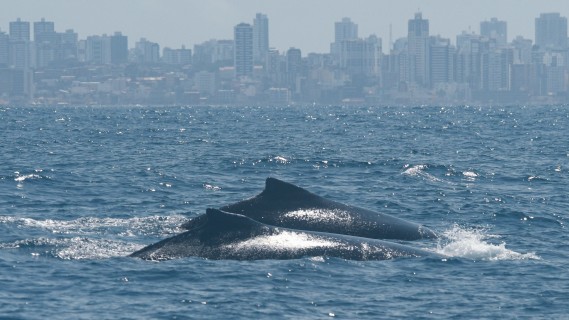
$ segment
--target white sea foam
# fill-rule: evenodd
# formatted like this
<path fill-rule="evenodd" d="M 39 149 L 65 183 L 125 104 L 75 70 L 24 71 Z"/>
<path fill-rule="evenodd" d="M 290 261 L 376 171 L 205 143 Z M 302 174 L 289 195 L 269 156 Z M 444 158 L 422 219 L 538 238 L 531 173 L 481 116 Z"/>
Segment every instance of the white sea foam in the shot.
<path fill-rule="evenodd" d="M 209 184 L 204 184 L 203 186 L 205 190 L 219 191 L 223 189 L 221 187 Z"/>
<path fill-rule="evenodd" d="M 456 225 L 442 233 L 444 237 L 440 240 L 436 250 L 437 253 L 451 257 L 458 257 L 476 260 L 488 260 L 492 261 L 501 260 L 512 260 L 541 259 L 534 253 L 520 253 L 506 248 L 506 243 L 494 244 L 485 241 L 491 238 L 498 238 L 497 236 L 486 234 L 484 230 L 474 230 L 462 228 Z"/>
<path fill-rule="evenodd" d="M 302 220 L 315 223 L 328 222 L 333 222 L 337 224 L 342 224 L 349 225 L 353 223 L 353 217 L 347 212 L 342 210 L 336 209 L 328 210 L 330 209 L 306 209 L 302 210 L 297 210 L 288 212 L 282 216 L 283 221 L 290 220 Z"/>
<path fill-rule="evenodd" d="M 28 218 L 6 216 L 0 217 L 0 223 L 11 225 L 17 228 L 42 229 L 57 236 L 26 239 L 4 243 L 0 243 L 0 249 L 9 249 L 28 248 L 33 256 L 48 255 L 67 260 L 88 259 L 104 259 L 114 257 L 125 256 L 144 247 L 140 244 L 133 243 L 128 240 L 137 235 L 152 235 L 167 236 L 181 231 L 179 226 L 188 219 L 180 214 L 171 216 L 154 216 L 138 218 L 103 218 L 85 217 L 73 220 L 57 220 L 47 219 L 43 220 Z M 106 237 L 110 236 L 114 239 L 100 239 L 101 234 Z"/>
<path fill-rule="evenodd" d="M 68 260 L 91 259 L 104 259 L 116 257 L 126 256 L 142 248 L 143 245 L 125 242 L 102 239 L 92 239 L 75 237 L 68 240 L 65 247 L 61 249 L 57 249 L 54 253 L 58 258 Z"/>
<path fill-rule="evenodd" d="M 473 178 L 478 177 L 478 174 L 474 173 L 476 172 L 470 171 L 467 171 L 463 172 L 463 174 L 464 176 Z"/>
<path fill-rule="evenodd" d="M 141 249 L 143 245 L 121 241 L 104 239 L 92 239 L 83 237 L 63 238 L 48 238 L 43 237 L 32 239 L 20 240 L 8 243 L 0 243 L 0 249 L 15 249 L 25 247 L 31 248 L 31 256 L 37 256 L 48 255 L 67 260 L 92 259 L 104 259 L 114 257 L 126 256 L 135 251 Z"/>
<path fill-rule="evenodd" d="M 19 182 L 23 182 L 26 180 L 40 179 L 42 178 L 41 176 L 37 174 L 33 174 L 21 175 L 18 174 L 14 179 L 14 181 Z"/>
<path fill-rule="evenodd" d="M 423 165 L 423 164 L 411 166 L 407 164 L 403 167 L 406 169 L 402 173 L 402 174 L 410 176 L 416 176 L 421 177 L 429 181 L 436 182 L 445 182 L 445 181 L 430 174 L 425 171 L 428 167 L 427 165 Z"/>
<path fill-rule="evenodd" d="M 282 156 L 276 156 L 269 160 L 272 161 L 283 164 L 288 164 L 289 162 L 290 161 L 286 158 Z"/>
<path fill-rule="evenodd" d="M 187 217 L 180 215 L 174 215 L 170 216 L 154 216 L 135 218 L 105 218 L 85 217 L 72 220 L 35 219 L 9 216 L 0 216 L 0 223 L 7 224 L 13 224 L 20 227 L 45 229 L 54 234 L 66 234 L 83 235 L 104 234 L 113 233 L 117 228 L 121 230 L 119 236 L 130 236 L 138 234 L 142 234 L 146 235 L 153 234 L 170 234 L 180 232 L 179 226 L 184 222 L 187 221 Z"/>
<path fill-rule="evenodd" d="M 475 179 L 479 176 L 476 172 L 472 171 L 465 171 L 462 173 L 465 178 L 466 176 L 466 180 L 471 181 L 475 181 Z"/>
<path fill-rule="evenodd" d="M 12 225 L 16 228 L 34 229 L 34 228 L 46 230 L 46 233 L 56 235 L 52 237 L 45 237 L 20 240 L 0 244 L 0 249 L 10 249 L 27 248 L 33 256 L 48 255 L 67 260 L 88 259 L 103 259 L 127 255 L 143 247 L 141 244 L 133 243 L 128 240 L 137 235 L 157 235 L 161 237 L 181 232 L 179 225 L 188 219 L 180 215 L 163 217 L 159 216 L 119 219 L 121 218 L 102 218 L 86 217 L 73 220 L 55 220 L 49 219 L 43 220 L 28 218 L 6 216 L 0 217 L 0 223 Z M 105 237 L 111 237 L 114 239 L 101 239 L 101 234 Z"/>

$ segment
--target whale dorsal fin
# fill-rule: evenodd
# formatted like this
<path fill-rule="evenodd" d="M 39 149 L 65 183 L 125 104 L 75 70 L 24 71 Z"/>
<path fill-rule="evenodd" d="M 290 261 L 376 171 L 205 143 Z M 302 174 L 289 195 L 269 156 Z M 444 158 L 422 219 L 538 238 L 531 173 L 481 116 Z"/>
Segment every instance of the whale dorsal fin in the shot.
<path fill-rule="evenodd" d="M 266 183 L 265 188 L 262 193 L 263 196 L 278 196 L 279 198 L 286 197 L 294 197 L 302 195 L 304 196 L 308 195 L 312 195 L 311 193 L 304 189 L 290 183 L 285 182 L 278 179 L 270 177 L 266 179 Z"/>
<path fill-rule="evenodd" d="M 246 221 L 250 220 L 250 219 L 242 215 L 228 212 L 213 208 L 207 208 L 206 211 L 206 215 L 208 219 L 209 222 L 216 222 L 229 223 L 233 222 Z"/>
<path fill-rule="evenodd" d="M 217 209 L 209 208 L 206 211 L 207 220 L 206 224 L 210 227 L 216 228 L 219 230 L 224 230 L 237 229 L 242 228 L 246 226 L 251 226 L 257 224 L 257 222 L 245 216 L 239 214 L 231 213 Z"/>

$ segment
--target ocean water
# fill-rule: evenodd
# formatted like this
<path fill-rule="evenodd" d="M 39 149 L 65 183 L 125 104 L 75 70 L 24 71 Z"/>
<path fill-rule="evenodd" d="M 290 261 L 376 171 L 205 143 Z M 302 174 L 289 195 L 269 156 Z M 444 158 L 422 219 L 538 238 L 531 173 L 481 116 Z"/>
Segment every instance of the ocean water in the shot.
<path fill-rule="evenodd" d="M 125 106 L 121 107 L 5 107 L 0 107 L 0 319 L 111 319 L 334 318 L 353 319 L 530 318 L 567 319 L 569 312 L 569 238 L 566 227 L 569 214 L 569 106 L 524 107 L 424 106 L 396 107 L 274 107 Z M 406 243 L 449 256 L 445 259 L 407 258 L 383 261 L 352 261 L 323 257 L 310 257 L 294 260 L 231 261 L 188 258 L 155 263 L 127 257 L 130 252 L 180 232 L 180 224 L 212 207 L 220 207 L 261 193 L 266 177 L 276 177 L 330 199 L 376 210 L 426 225 L 444 235 L 439 239 Z"/>

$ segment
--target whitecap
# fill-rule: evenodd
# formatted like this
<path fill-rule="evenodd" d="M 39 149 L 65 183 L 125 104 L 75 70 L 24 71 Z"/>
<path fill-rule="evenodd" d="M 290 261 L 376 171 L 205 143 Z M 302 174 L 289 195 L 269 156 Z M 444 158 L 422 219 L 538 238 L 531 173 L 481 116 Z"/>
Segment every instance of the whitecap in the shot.
<path fill-rule="evenodd" d="M 100 239 L 93 239 L 77 237 L 65 240 L 65 248 L 55 250 L 54 255 L 60 259 L 69 260 L 96 259 L 106 259 L 114 257 L 118 257 L 127 256 L 133 252 L 141 249 L 143 245 L 119 241 Z"/>
<path fill-rule="evenodd" d="M 43 178 L 40 175 L 36 174 L 20 175 L 18 174 L 14 180 L 14 181 L 19 182 L 23 182 L 26 180 L 39 179 Z"/>
<path fill-rule="evenodd" d="M 203 185 L 204 189 L 209 190 L 216 191 L 220 191 L 222 188 L 221 187 L 209 184 L 205 184 Z"/>
<path fill-rule="evenodd" d="M 174 215 L 170 216 L 157 216 L 126 218 L 107 218 L 85 217 L 72 220 L 35 219 L 22 217 L 4 216 L 0 216 L 0 223 L 7 224 L 13 224 L 17 227 L 33 228 L 44 229 L 54 234 L 67 234 L 82 235 L 105 234 L 112 233 L 117 230 L 119 236 L 132 236 L 140 234 L 147 235 L 155 234 L 166 235 L 180 232 L 179 226 L 184 222 L 187 221 L 187 217 L 180 215 Z"/>
<path fill-rule="evenodd" d="M 444 182 L 444 180 L 438 178 L 424 171 L 429 167 L 427 165 L 423 165 L 423 164 L 411 166 L 407 163 L 404 167 L 405 169 L 406 170 L 402 172 L 402 174 L 410 176 L 416 176 L 421 177 L 429 181 L 436 182 Z"/>
<path fill-rule="evenodd" d="M 83 237 L 61 238 L 48 238 L 43 237 L 39 238 L 20 240 L 9 243 L 0 243 L 0 249 L 14 249 L 27 247 L 34 250 L 30 253 L 33 256 L 49 255 L 66 260 L 91 259 L 104 259 L 116 257 L 126 256 L 142 248 L 143 245 L 121 241 L 102 239 L 92 239 Z"/>
<path fill-rule="evenodd" d="M 272 157 L 271 161 L 274 161 L 278 163 L 285 164 L 289 163 L 289 160 L 282 156 L 277 156 L 273 158 Z"/>
<path fill-rule="evenodd" d="M 463 173 L 463 174 L 465 177 L 474 178 L 478 177 L 479 175 L 476 173 L 472 171 L 466 171 L 464 172 Z"/>

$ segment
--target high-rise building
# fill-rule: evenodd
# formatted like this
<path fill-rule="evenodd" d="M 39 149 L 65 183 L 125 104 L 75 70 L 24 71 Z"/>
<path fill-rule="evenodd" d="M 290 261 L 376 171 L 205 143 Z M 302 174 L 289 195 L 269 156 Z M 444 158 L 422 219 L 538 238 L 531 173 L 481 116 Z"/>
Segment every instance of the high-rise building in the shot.
<path fill-rule="evenodd" d="M 30 23 L 23 21 L 18 17 L 17 21 L 10 22 L 9 27 L 9 33 L 10 37 L 9 42 L 9 65 L 16 69 L 11 70 L 12 76 L 12 87 L 11 94 L 17 96 L 25 96 L 29 98 L 33 98 L 33 73 L 31 69 L 30 30 Z"/>
<path fill-rule="evenodd" d="M 110 62 L 113 64 L 122 64 L 128 62 L 128 37 L 119 32 L 115 32 L 115 34 L 110 37 Z"/>
<path fill-rule="evenodd" d="M 260 63 L 264 64 L 266 61 L 269 48 L 269 22 L 267 17 L 265 14 L 257 13 L 253 25 L 253 49 L 254 61 Z"/>
<path fill-rule="evenodd" d="M 149 41 L 145 38 L 141 38 L 138 42 L 135 43 L 135 50 L 134 48 L 135 56 L 135 61 L 139 63 L 150 63 L 148 64 L 157 63 L 160 61 L 160 48 L 159 44 Z"/>
<path fill-rule="evenodd" d="M 494 92 L 499 91 L 505 91 L 509 89 L 510 85 L 510 65 L 512 64 L 513 56 L 513 49 L 509 48 L 491 48 L 488 46 L 487 51 L 482 52 L 481 75 L 481 88 L 486 91 Z"/>
<path fill-rule="evenodd" d="M 43 18 L 38 22 L 34 22 L 34 33 L 35 55 L 35 67 L 42 68 L 47 66 L 54 61 L 59 59 L 60 43 L 61 38 L 55 31 L 54 26 L 54 22 L 47 21 Z"/>
<path fill-rule="evenodd" d="M 335 23 L 335 35 L 334 42 L 330 46 L 330 51 L 333 58 L 337 65 L 339 64 L 341 59 L 341 42 L 344 41 L 354 40 L 358 39 L 358 25 L 352 22 L 350 18 L 345 17 L 340 21 Z"/>
<path fill-rule="evenodd" d="M 393 44 L 389 54 L 382 64 L 383 73 L 382 76 L 383 83 L 384 88 L 397 88 L 399 85 L 407 82 L 409 74 L 408 69 L 408 58 L 407 60 L 408 51 L 407 47 L 408 43 L 407 38 L 403 37 L 396 40 Z"/>
<path fill-rule="evenodd" d="M 48 21 L 47 21 L 43 18 L 38 22 L 34 22 L 34 41 L 38 42 L 43 40 L 42 37 L 45 34 L 50 34 L 55 33 L 54 24 L 54 22 Z"/>
<path fill-rule="evenodd" d="M 86 42 L 85 54 L 86 58 L 86 62 L 94 64 L 109 64 L 111 61 L 111 44 L 110 37 L 105 34 L 102 36 L 96 35 L 87 37 Z"/>
<path fill-rule="evenodd" d="M 187 49 L 183 45 L 181 49 L 173 49 L 166 47 L 163 49 L 162 58 L 162 62 L 167 64 L 178 65 L 186 65 L 191 63 L 192 59 L 192 53 L 191 49 Z"/>
<path fill-rule="evenodd" d="M 408 22 L 408 44 L 409 74 L 410 72 L 409 80 L 421 86 L 430 86 L 429 75 L 430 75 L 429 68 L 429 22 L 427 19 L 423 19 L 421 13 L 416 13 L 414 19 L 410 19 Z"/>
<path fill-rule="evenodd" d="M 431 37 L 430 41 L 429 52 L 430 77 L 432 87 L 436 86 L 437 84 L 446 83 L 454 81 L 454 59 L 453 59 L 455 50 L 450 44 L 450 39 L 446 39 L 439 37 Z"/>
<path fill-rule="evenodd" d="M 531 64 L 531 55 L 533 43 L 531 39 L 525 39 L 519 36 L 512 40 L 512 46 L 514 50 L 514 54 L 513 61 L 514 64 Z M 523 69 L 518 69 L 521 70 Z"/>
<path fill-rule="evenodd" d="M 3 68 L 8 66 L 9 60 L 9 35 L 4 32 L 0 31 L 0 68 Z"/>
<path fill-rule="evenodd" d="M 235 75 L 237 78 L 245 76 L 249 77 L 253 75 L 253 28 L 250 24 L 244 23 L 240 23 L 234 27 L 234 61 Z"/>
<path fill-rule="evenodd" d="M 302 61 L 301 50 L 297 48 L 288 48 L 286 55 L 286 65 L 287 81 L 290 89 L 294 89 L 291 91 L 295 91 L 297 78 L 300 76 L 302 68 Z"/>
<path fill-rule="evenodd" d="M 204 66 L 209 65 L 213 63 L 213 58 L 212 58 L 215 47 L 217 40 L 213 39 L 199 44 L 194 44 L 193 55 L 192 60 L 194 65 L 199 66 Z M 233 61 L 233 54 L 230 59 Z"/>
<path fill-rule="evenodd" d="M 18 17 L 17 21 L 10 22 L 9 25 L 9 32 L 11 40 L 19 40 L 30 41 L 30 23 L 28 22 L 23 21 L 19 18 Z"/>
<path fill-rule="evenodd" d="M 507 33 L 507 25 L 506 21 L 501 21 L 496 18 L 491 18 L 491 21 L 484 21 L 480 23 L 480 35 L 487 37 L 487 38 L 496 40 L 496 44 L 500 47 L 506 46 L 508 42 Z"/>
<path fill-rule="evenodd" d="M 377 77 L 380 73 L 380 66 L 382 46 L 381 39 L 374 35 L 373 35 L 365 39 L 360 39 L 344 40 L 339 43 L 339 51 L 340 61 L 339 66 L 348 74 L 352 76 L 357 75 L 364 75 L 372 77 Z"/>
<path fill-rule="evenodd" d="M 345 17 L 339 22 L 335 22 L 335 42 L 338 43 L 344 40 L 353 40 L 358 38 L 358 25 L 351 21 L 351 19 Z"/>
<path fill-rule="evenodd" d="M 539 17 L 535 19 L 535 44 L 543 50 L 548 49 L 560 49 L 562 50 L 567 48 L 567 39 L 568 35 L 567 30 L 567 18 L 561 17 L 559 13 L 542 13 Z"/>
<path fill-rule="evenodd" d="M 61 47 L 60 56 L 62 60 L 74 60 L 78 59 L 78 34 L 71 29 L 67 29 L 64 33 L 60 33 L 61 43 Z"/>
<path fill-rule="evenodd" d="M 9 46 L 9 60 L 10 58 L 9 64 L 16 68 L 24 68 L 26 69 L 30 67 L 30 23 L 23 21 L 18 17 L 17 21 L 10 22 L 9 27 L 9 33 L 10 37 Z"/>
<path fill-rule="evenodd" d="M 266 73 L 269 86 L 276 87 L 281 87 L 283 84 L 283 74 L 285 73 L 286 63 L 284 68 L 282 62 L 282 57 L 277 49 L 271 48 L 268 53 L 266 67 Z"/>

